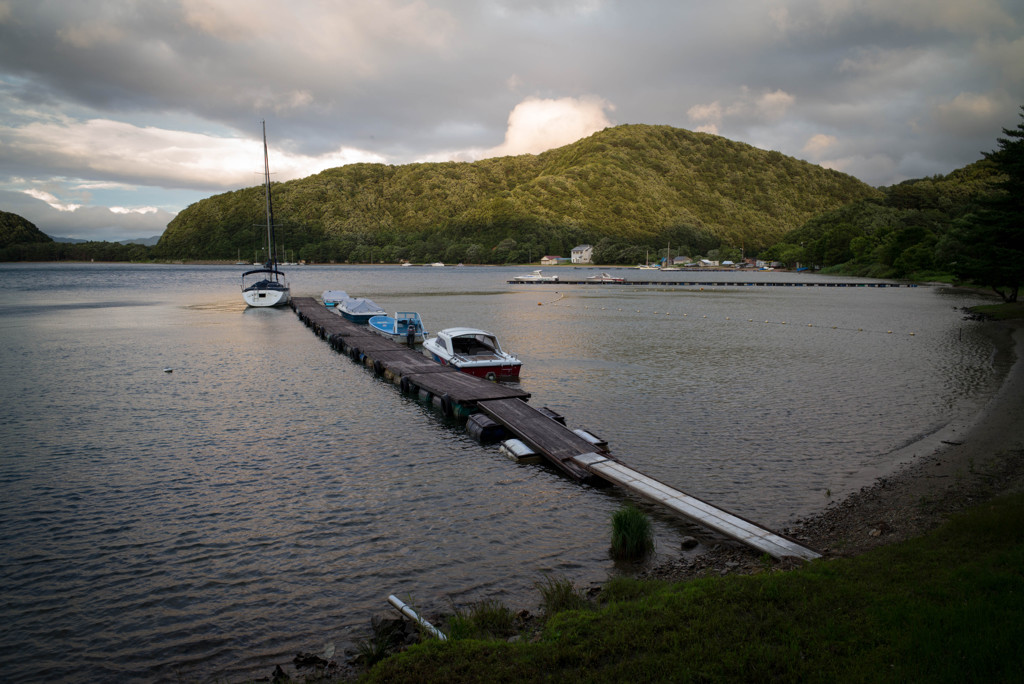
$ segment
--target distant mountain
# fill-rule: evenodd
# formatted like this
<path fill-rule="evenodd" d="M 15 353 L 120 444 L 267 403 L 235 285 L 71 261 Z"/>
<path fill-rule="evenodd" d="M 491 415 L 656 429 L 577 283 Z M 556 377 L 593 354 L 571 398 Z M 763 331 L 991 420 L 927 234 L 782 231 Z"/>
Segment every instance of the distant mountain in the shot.
<path fill-rule="evenodd" d="M 722 137 L 665 126 L 622 125 L 542 154 L 488 159 L 472 163 L 354 164 L 272 186 L 279 247 L 296 252 L 301 258 L 351 260 L 411 258 L 491 262 L 542 254 L 566 254 L 577 244 L 621 245 L 704 249 L 720 245 L 750 250 L 766 247 L 815 216 L 857 200 L 876 197 L 879 191 L 848 175 Z M 234 258 L 240 249 L 248 254 L 262 246 L 263 190 L 258 186 L 218 195 L 191 205 L 173 219 L 154 250 L 159 258 Z"/>
<path fill-rule="evenodd" d="M 127 245 L 134 244 L 148 246 L 155 246 L 159 241 L 161 236 L 157 235 L 146 238 L 136 238 L 117 241 L 121 244 Z"/>
<path fill-rule="evenodd" d="M 146 238 L 139 238 L 127 239 L 115 241 L 119 244 L 126 245 L 130 245 L 134 244 L 148 246 L 155 246 L 158 242 L 161 236 L 153 236 Z M 74 244 L 80 244 L 94 241 L 67 237 L 51 236 L 53 241 L 61 243 Z"/>
<path fill-rule="evenodd" d="M 45 243 L 52 242 L 51 238 L 42 232 L 32 223 L 19 215 L 10 212 L 0 211 L 0 248 L 5 248 L 11 245 L 18 244 Z"/>

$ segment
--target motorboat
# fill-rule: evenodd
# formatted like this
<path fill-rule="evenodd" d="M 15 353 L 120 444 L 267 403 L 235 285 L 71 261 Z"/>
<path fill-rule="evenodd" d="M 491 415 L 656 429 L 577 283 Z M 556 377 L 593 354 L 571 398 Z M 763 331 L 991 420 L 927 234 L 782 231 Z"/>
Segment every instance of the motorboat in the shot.
<path fill-rule="evenodd" d="M 321 300 L 327 308 L 336 307 L 341 302 L 351 297 L 344 290 L 325 290 L 321 296 Z"/>
<path fill-rule="evenodd" d="M 625 278 L 611 275 L 606 272 L 602 272 L 602 273 L 589 276 L 585 279 L 589 282 L 614 283 L 622 283 L 626 282 Z"/>
<path fill-rule="evenodd" d="M 424 328 L 422 321 L 418 313 L 412 312 L 396 312 L 394 316 L 373 316 L 367 321 L 372 331 L 400 343 L 406 343 L 419 344 L 423 342 L 427 333 Z"/>
<path fill-rule="evenodd" d="M 512 279 L 515 281 L 522 282 L 547 282 L 556 283 L 560 281 L 557 275 L 543 275 L 542 270 L 538 269 L 533 271 L 529 274 L 516 276 Z"/>
<path fill-rule="evenodd" d="M 455 327 L 439 331 L 436 337 L 426 339 L 423 343 L 424 354 L 442 365 L 450 365 L 467 374 L 492 380 L 518 380 L 522 363 L 517 357 L 502 350 L 494 334 L 479 329 L 463 327 Z"/>
<path fill-rule="evenodd" d="M 263 137 L 265 177 L 265 203 L 267 234 L 267 261 L 258 268 L 243 272 L 241 285 L 244 302 L 251 307 L 273 307 L 286 305 L 290 300 L 290 290 L 284 273 L 277 268 L 278 264 L 276 256 L 268 151 L 267 150 L 266 128 L 264 120 L 263 125 Z"/>
<path fill-rule="evenodd" d="M 386 316 L 388 313 L 371 300 L 367 298 L 357 298 L 349 297 L 338 302 L 334 310 L 348 320 L 360 324 L 367 324 L 370 318 L 377 316 Z"/>

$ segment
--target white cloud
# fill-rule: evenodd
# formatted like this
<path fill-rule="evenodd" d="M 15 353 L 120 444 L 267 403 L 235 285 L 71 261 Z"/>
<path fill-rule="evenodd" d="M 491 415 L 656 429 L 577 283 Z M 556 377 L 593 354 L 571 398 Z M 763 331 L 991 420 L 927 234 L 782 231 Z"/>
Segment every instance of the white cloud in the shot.
<path fill-rule="evenodd" d="M 10 157 L 45 159 L 52 168 L 77 169 L 79 174 L 168 187 L 228 189 L 253 185 L 253 175 L 262 169 L 262 144 L 254 139 L 217 137 L 205 134 L 138 126 L 106 119 L 92 119 L 84 122 L 34 123 L 18 128 L 0 128 L 0 139 L 6 139 L 5 153 Z M 317 156 L 303 155 L 281 151 L 271 145 L 271 168 L 277 180 L 287 180 L 307 176 L 331 167 L 362 161 L 383 162 L 385 158 L 371 152 L 345 147 Z"/>
<path fill-rule="evenodd" d="M 73 212 L 80 208 L 82 205 L 61 202 L 57 197 L 50 193 L 37 189 L 26 189 L 24 193 L 47 204 L 54 209 L 63 212 Z"/>
<path fill-rule="evenodd" d="M 160 210 L 155 207 L 137 207 L 131 208 L 115 206 L 108 207 L 112 213 L 119 214 L 150 214 L 158 212 Z"/>
<path fill-rule="evenodd" d="M 549 149 L 569 144 L 612 125 L 605 112 L 614 108 L 611 104 L 596 96 L 584 96 L 579 98 L 567 97 L 556 99 L 527 98 L 516 106 L 509 115 L 505 139 L 502 144 L 483 153 L 486 157 L 539 153 Z"/>
<path fill-rule="evenodd" d="M 813 158 L 817 158 L 823 154 L 837 143 L 837 139 L 835 136 L 823 134 L 817 134 L 808 139 L 801 151 L 809 155 Z"/>

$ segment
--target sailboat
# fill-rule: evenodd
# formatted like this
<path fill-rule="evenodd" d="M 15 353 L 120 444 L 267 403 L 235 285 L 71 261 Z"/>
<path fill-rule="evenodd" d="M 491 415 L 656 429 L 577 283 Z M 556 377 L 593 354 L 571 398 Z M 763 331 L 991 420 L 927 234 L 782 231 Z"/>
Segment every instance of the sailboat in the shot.
<path fill-rule="evenodd" d="M 641 266 L 636 267 L 641 270 L 658 270 L 659 267 L 651 265 L 649 261 L 649 249 L 646 254 L 645 261 L 645 265 Z"/>
<path fill-rule="evenodd" d="M 265 120 L 263 126 L 263 135 L 265 178 L 265 196 L 267 231 L 267 250 L 268 260 L 259 268 L 242 273 L 242 294 L 247 305 L 253 307 L 271 307 L 286 305 L 290 299 L 290 290 L 283 272 L 279 270 L 275 249 L 273 213 L 272 209 L 270 175 Z"/>
<path fill-rule="evenodd" d="M 674 267 L 671 255 L 671 251 L 670 242 L 668 243 L 667 254 L 665 260 L 662 267 L 659 269 L 662 271 L 674 271 L 678 270 Z"/>

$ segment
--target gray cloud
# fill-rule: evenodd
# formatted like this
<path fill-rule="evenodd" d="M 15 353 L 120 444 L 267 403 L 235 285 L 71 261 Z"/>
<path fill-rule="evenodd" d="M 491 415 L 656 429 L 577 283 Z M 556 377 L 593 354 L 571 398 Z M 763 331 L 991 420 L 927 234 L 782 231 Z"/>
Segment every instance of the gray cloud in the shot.
<path fill-rule="evenodd" d="M 234 0 L 170 0 L 158 3 L 122 0 L 39 0 L 29 3 L 0 0 L 0 188 L 19 194 L 46 185 L 57 206 L 76 203 L 83 183 L 114 182 L 133 186 L 132 193 L 91 192 L 88 208 L 157 206 L 169 215 L 184 206 L 182 201 L 253 183 L 260 164 L 259 119 L 269 120 L 273 166 L 283 179 L 351 161 L 376 160 L 392 163 L 504 153 L 523 145 L 563 144 L 551 127 L 584 135 L 596 126 L 619 123 L 652 123 L 706 130 L 849 172 L 876 186 L 954 170 L 993 148 L 1002 127 L 1014 127 L 1024 95 L 1024 6 L 1014 0 L 869 0 L 853 3 L 837 0 L 749 0 L 715 4 L 673 0 L 568 0 L 562 1 L 360 0 L 338 3 L 292 0 L 286 13 L 273 0 L 250 0 L 242 12 Z M 541 117 L 538 102 L 562 112 L 556 119 Z"/>
<path fill-rule="evenodd" d="M 143 213 L 136 211 L 119 213 L 107 207 L 83 206 L 58 210 L 45 201 L 23 193 L 0 190 L 0 208 L 24 217 L 49 236 L 73 238 L 87 240 L 117 241 L 131 238 L 156 236 L 162 234 L 168 222 L 173 218 L 173 214 L 165 210 L 149 209 Z"/>

